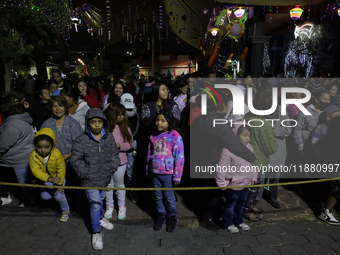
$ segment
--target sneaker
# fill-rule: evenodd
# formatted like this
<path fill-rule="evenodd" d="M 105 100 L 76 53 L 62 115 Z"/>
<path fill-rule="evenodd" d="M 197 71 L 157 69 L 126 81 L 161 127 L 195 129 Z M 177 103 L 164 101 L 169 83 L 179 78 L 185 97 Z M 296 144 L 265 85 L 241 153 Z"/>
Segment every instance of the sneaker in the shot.
<path fill-rule="evenodd" d="M 200 223 L 200 226 L 206 228 L 211 231 L 217 232 L 220 228 L 212 219 L 204 219 L 206 220 L 202 220 Z"/>
<path fill-rule="evenodd" d="M 68 221 L 70 212 L 68 211 L 63 211 L 61 217 L 60 218 L 60 222 L 62 222 L 66 223 Z"/>
<path fill-rule="evenodd" d="M 101 233 L 94 233 L 96 234 L 92 234 L 92 245 L 93 249 L 98 250 L 102 250 L 103 248 L 103 243 L 102 239 L 104 235 Z"/>
<path fill-rule="evenodd" d="M 104 215 L 104 219 L 105 218 L 109 220 L 112 218 L 112 214 L 114 209 L 114 207 L 108 206 L 106 206 L 106 210 Z"/>
<path fill-rule="evenodd" d="M 154 223 L 153 229 L 156 231 L 158 231 L 162 229 L 162 225 L 166 223 L 166 219 L 165 219 L 164 215 L 161 215 L 159 214 L 156 219 Z"/>
<path fill-rule="evenodd" d="M 245 224 L 246 223 L 242 223 L 238 226 L 241 230 L 246 231 L 250 230 L 250 229 L 249 225 Z"/>
<path fill-rule="evenodd" d="M 174 232 L 176 230 L 177 224 L 177 218 L 172 217 L 170 218 L 169 218 L 166 230 L 168 232 Z"/>
<path fill-rule="evenodd" d="M 318 216 L 319 219 L 322 220 L 331 225 L 340 225 L 340 222 L 337 220 L 335 218 L 332 213 L 332 209 L 325 209 L 323 208 L 321 212 Z"/>
<path fill-rule="evenodd" d="M 124 220 L 126 217 L 126 206 L 124 205 L 125 206 L 120 206 L 118 209 L 118 220 Z"/>
<path fill-rule="evenodd" d="M 6 205 L 11 203 L 12 201 L 11 197 L 10 196 L 9 194 L 7 198 L 5 197 L 1 197 L 2 205 Z"/>
<path fill-rule="evenodd" d="M 100 225 L 104 228 L 108 230 L 112 230 L 114 227 L 114 225 L 108 220 L 104 218 L 100 220 Z"/>
<path fill-rule="evenodd" d="M 230 233 L 234 234 L 235 233 L 239 233 L 239 229 L 234 225 L 230 225 L 227 229 Z"/>

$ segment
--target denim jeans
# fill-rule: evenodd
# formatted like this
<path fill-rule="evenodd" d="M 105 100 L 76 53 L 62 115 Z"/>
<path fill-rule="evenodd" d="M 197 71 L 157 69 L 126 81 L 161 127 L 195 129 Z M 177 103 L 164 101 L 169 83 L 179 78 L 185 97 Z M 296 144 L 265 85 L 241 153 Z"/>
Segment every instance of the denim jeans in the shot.
<path fill-rule="evenodd" d="M 133 155 L 133 151 L 130 152 L 126 154 L 127 156 L 126 172 L 127 176 L 127 186 L 129 187 L 133 187 L 133 175 L 134 165 L 135 159 Z M 133 149 L 136 149 L 137 147 L 137 142 L 135 139 L 133 142 Z"/>
<path fill-rule="evenodd" d="M 62 211 L 69 211 L 69 206 L 67 200 L 65 196 L 64 189 L 62 194 L 58 192 L 56 193 L 57 190 L 55 189 L 43 189 L 41 193 L 41 198 L 44 200 L 49 200 L 53 197 L 59 204 Z M 53 186 L 54 184 L 50 182 L 45 182 L 45 185 L 48 186 Z M 64 182 L 62 186 L 65 186 L 66 181 L 64 178 Z"/>
<path fill-rule="evenodd" d="M 117 171 L 115 172 L 111 178 L 111 183 L 107 186 L 110 188 L 116 187 L 114 188 L 125 188 L 124 182 L 124 178 L 126 170 L 126 164 L 119 166 Z M 124 190 L 117 190 L 116 195 L 117 193 L 118 206 L 123 206 L 125 205 L 126 191 Z M 110 206 L 113 207 L 114 205 L 113 194 L 113 190 L 108 190 L 110 191 L 106 191 L 106 197 L 105 195 L 106 202 L 106 206 Z"/>
<path fill-rule="evenodd" d="M 163 215 L 167 214 L 168 217 L 172 217 L 177 218 L 177 212 L 176 201 L 174 193 L 174 190 L 156 190 L 155 193 L 157 212 L 159 214 L 163 214 Z M 171 188 L 173 187 L 172 182 L 172 177 L 174 177 L 170 174 L 153 174 L 153 179 L 154 187 L 157 188 Z M 164 204 L 165 201 L 165 206 Z"/>
<path fill-rule="evenodd" d="M 94 233 L 99 232 L 100 232 L 101 228 L 100 221 L 102 217 L 103 213 L 103 199 L 104 201 L 106 191 L 104 190 L 97 190 L 91 189 L 89 190 L 85 190 L 87 198 L 88 198 L 90 205 L 90 215 L 92 228 Z"/>
<path fill-rule="evenodd" d="M 231 189 L 226 190 L 226 203 L 223 210 L 222 224 L 223 228 L 227 228 L 232 225 L 238 226 L 239 225 L 244 222 L 243 217 L 243 209 L 246 202 L 248 191 L 247 187 L 242 190 L 229 190 Z"/>
<path fill-rule="evenodd" d="M 25 167 L 27 168 L 13 168 L 13 169 L 18 180 L 18 183 L 23 184 L 24 184 L 32 178 L 30 177 L 31 173 L 29 167 Z M 22 187 L 23 197 L 23 202 L 26 204 L 35 204 L 36 202 L 36 198 L 34 192 L 32 188 Z"/>

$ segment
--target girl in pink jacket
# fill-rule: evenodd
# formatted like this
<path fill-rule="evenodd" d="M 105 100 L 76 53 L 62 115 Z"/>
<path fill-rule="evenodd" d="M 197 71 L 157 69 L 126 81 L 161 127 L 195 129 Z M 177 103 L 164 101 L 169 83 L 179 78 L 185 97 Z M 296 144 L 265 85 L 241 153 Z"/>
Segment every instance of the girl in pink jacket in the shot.
<path fill-rule="evenodd" d="M 116 143 L 119 150 L 119 155 L 120 161 L 118 169 L 113 175 L 110 184 L 107 186 L 110 188 L 116 187 L 117 188 L 125 188 L 124 181 L 124 175 L 125 177 L 127 159 L 126 152 L 132 148 L 133 142 L 133 137 L 130 130 L 128 126 L 127 120 L 126 109 L 122 104 L 118 103 L 111 103 L 104 112 L 108 120 L 109 124 L 109 132 L 111 132 L 114 137 Z M 126 208 L 125 204 L 126 192 L 125 190 L 117 190 L 118 210 L 118 220 L 124 220 L 126 217 Z M 106 191 L 106 210 L 104 216 L 107 219 L 111 219 L 114 208 L 113 191 L 114 190 Z"/>
<path fill-rule="evenodd" d="M 158 114 L 156 118 L 156 123 L 157 131 L 151 134 L 146 163 L 146 173 L 152 180 L 155 188 L 171 188 L 180 183 L 182 175 L 184 163 L 184 151 L 183 140 L 179 133 L 175 130 L 173 117 L 171 112 L 166 109 L 162 109 Z M 156 190 L 155 193 L 157 212 L 157 217 L 154 223 L 153 229 L 157 231 L 162 229 L 162 227 L 167 217 L 167 226 L 166 230 L 169 232 L 175 231 L 177 226 L 177 210 L 174 190 Z"/>
<path fill-rule="evenodd" d="M 230 151 L 224 148 L 221 155 L 219 166 L 221 167 L 217 173 L 216 182 L 219 187 L 234 186 L 243 186 L 252 185 L 257 179 L 257 173 L 255 168 L 253 168 L 252 164 L 230 152 Z M 227 230 L 231 233 L 238 233 L 239 231 L 238 227 L 244 231 L 251 229 L 248 225 L 244 223 L 243 216 L 243 210 L 245 205 L 248 192 L 248 188 L 235 188 L 233 189 L 226 189 L 225 193 L 227 200 L 223 210 L 222 224 L 222 228 Z M 249 144 L 251 137 L 251 130 L 249 126 L 237 125 L 233 129 L 241 143 L 245 146 L 253 153 L 253 147 Z"/>

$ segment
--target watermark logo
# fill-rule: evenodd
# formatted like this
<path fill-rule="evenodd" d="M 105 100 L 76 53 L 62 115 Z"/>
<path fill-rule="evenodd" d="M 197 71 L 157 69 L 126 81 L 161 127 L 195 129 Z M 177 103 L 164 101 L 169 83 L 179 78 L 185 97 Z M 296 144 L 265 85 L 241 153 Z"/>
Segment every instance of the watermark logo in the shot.
<path fill-rule="evenodd" d="M 303 103 L 307 103 L 311 98 L 311 94 L 308 89 L 303 88 L 293 87 L 286 88 L 282 87 L 281 90 L 281 114 L 285 116 L 287 112 L 286 107 L 287 105 L 292 104 L 296 106 L 303 114 L 308 115 L 312 114 L 304 107 Z M 231 92 L 232 96 L 233 106 L 233 115 L 245 115 L 244 105 L 245 107 L 244 99 L 244 95 L 241 89 L 235 85 L 227 84 L 215 84 L 213 88 L 207 84 L 203 84 L 213 91 L 220 101 L 222 106 L 222 103 L 220 97 L 214 88 L 221 89 L 227 89 Z M 253 88 L 248 86 L 247 91 L 247 97 L 248 107 L 250 112 L 256 115 L 262 116 L 266 116 L 274 113 L 277 108 L 278 102 L 278 88 L 272 88 L 272 105 L 270 109 L 266 110 L 259 110 L 254 108 L 253 103 Z M 201 103 L 201 114 L 206 116 L 207 112 L 207 95 L 203 93 Z M 287 98 L 287 94 L 291 94 L 294 93 L 299 93 L 307 95 L 303 98 Z M 212 98 L 216 106 L 216 101 L 213 96 L 208 90 L 200 88 L 202 90 L 206 92 Z"/>

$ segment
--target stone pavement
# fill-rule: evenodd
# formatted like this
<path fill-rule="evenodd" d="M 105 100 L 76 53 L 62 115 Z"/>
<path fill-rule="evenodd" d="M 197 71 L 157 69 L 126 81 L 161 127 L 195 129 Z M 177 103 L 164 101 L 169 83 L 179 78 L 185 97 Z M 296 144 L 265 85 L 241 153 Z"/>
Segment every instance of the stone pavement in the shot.
<path fill-rule="evenodd" d="M 111 231 L 103 230 L 104 236 L 104 250 L 99 252 L 92 249 L 91 244 L 91 236 L 88 230 L 88 222 L 74 212 L 67 223 L 59 223 L 60 214 L 51 208 L 18 208 L 19 201 L 15 200 L 12 204 L 0 207 L 0 255 L 71 255 L 106 254 L 137 255 L 141 254 L 154 255 L 166 255 L 171 254 L 180 255 L 209 254 L 264 255 L 268 254 L 273 255 L 279 254 L 290 255 L 316 254 L 317 255 L 340 254 L 340 227 L 330 226 L 316 219 L 309 207 L 295 192 L 279 187 L 281 210 L 274 209 L 263 200 L 257 206 L 265 210 L 262 216 L 263 221 L 259 223 L 250 223 L 251 230 L 237 234 L 231 234 L 226 231 L 221 230 L 216 233 L 200 227 L 195 214 L 187 208 L 185 198 L 189 196 L 184 193 L 179 194 L 178 209 L 179 222 L 177 230 L 173 233 L 167 233 L 164 227 L 160 232 L 152 229 L 153 222 L 151 216 L 153 210 L 145 210 L 144 200 L 149 200 L 149 196 L 143 194 L 144 199 L 138 205 L 132 204 L 127 198 L 127 217 L 125 221 L 117 221 L 116 211 L 112 221 L 116 227 Z"/>

